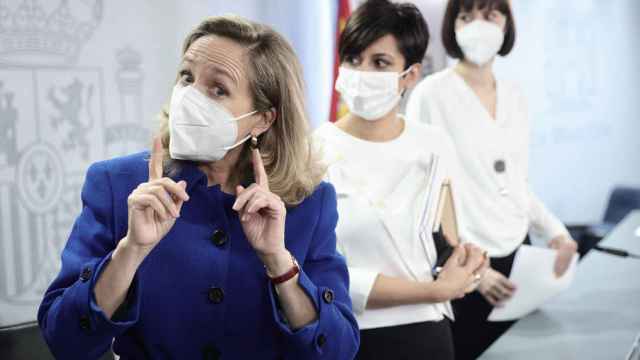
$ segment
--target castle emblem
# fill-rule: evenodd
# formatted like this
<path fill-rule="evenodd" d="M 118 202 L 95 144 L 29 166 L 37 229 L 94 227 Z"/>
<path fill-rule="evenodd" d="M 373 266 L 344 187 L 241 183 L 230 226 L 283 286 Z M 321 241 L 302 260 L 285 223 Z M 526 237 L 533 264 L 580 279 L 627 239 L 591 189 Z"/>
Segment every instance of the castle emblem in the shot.
<path fill-rule="evenodd" d="M 80 192 L 88 166 L 95 161 L 149 147 L 149 131 L 139 125 L 142 121 L 142 88 L 144 77 L 141 68 L 142 58 L 139 52 L 127 47 L 115 51 L 115 57 L 92 65 L 84 60 L 83 51 L 102 22 L 104 4 L 102 0 L 0 0 L 0 308 L 2 312 L 0 326 L 33 320 L 44 291 L 59 270 L 61 253 L 75 219 L 81 210 Z M 110 61 L 115 63 L 117 71 L 108 77 L 115 80 L 115 85 L 106 86 L 103 65 Z M 109 108 L 109 115 L 114 119 L 107 125 L 105 111 L 106 91 L 121 107 Z"/>

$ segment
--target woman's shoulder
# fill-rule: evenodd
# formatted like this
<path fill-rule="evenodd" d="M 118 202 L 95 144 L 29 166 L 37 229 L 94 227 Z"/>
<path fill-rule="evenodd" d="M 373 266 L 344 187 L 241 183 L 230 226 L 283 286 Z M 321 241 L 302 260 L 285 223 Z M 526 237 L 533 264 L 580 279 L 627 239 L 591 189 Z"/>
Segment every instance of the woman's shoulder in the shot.
<path fill-rule="evenodd" d="M 296 219 L 305 223 L 318 218 L 324 213 L 335 213 L 337 208 L 336 197 L 336 192 L 334 186 L 330 183 L 326 181 L 321 181 L 314 189 L 312 193 L 305 198 L 302 202 L 294 206 L 288 208 L 287 212 L 289 218 Z"/>
<path fill-rule="evenodd" d="M 406 121 L 406 130 L 410 133 L 413 140 L 416 144 L 431 144 L 438 149 L 442 145 L 447 145 L 452 142 L 449 135 L 442 127 L 427 123 L 411 121 Z"/>
<path fill-rule="evenodd" d="M 339 134 L 335 124 L 331 122 L 327 121 L 316 127 L 312 134 L 312 137 L 315 142 L 323 143 L 329 141 L 337 139 Z"/>
<path fill-rule="evenodd" d="M 442 127 L 429 124 L 414 122 L 408 122 L 407 129 L 411 134 L 413 149 L 419 149 L 428 156 L 431 154 L 436 154 L 441 157 L 450 158 L 455 154 L 455 146 L 449 134 Z"/>
<path fill-rule="evenodd" d="M 326 181 L 321 181 L 316 187 L 313 192 L 312 196 L 316 196 L 321 198 L 335 196 L 335 190 L 334 186 L 330 183 Z"/>
<path fill-rule="evenodd" d="M 327 121 L 318 126 L 312 133 L 312 140 L 315 150 L 319 151 L 322 155 L 326 143 L 329 142 L 335 141 L 337 137 L 335 131 L 335 125 L 332 123 Z"/>
<path fill-rule="evenodd" d="M 325 122 L 315 129 L 312 136 L 312 142 L 314 150 L 317 154 L 323 165 L 329 167 L 338 159 L 341 158 L 343 143 L 345 141 L 344 136 L 338 128 L 332 122 Z"/>
<path fill-rule="evenodd" d="M 148 150 L 136 153 L 112 158 L 95 162 L 90 167 L 88 173 L 101 170 L 109 173 L 120 174 L 124 173 L 127 174 L 148 173 L 148 160 L 150 156 Z"/>
<path fill-rule="evenodd" d="M 334 186 L 330 183 L 323 180 L 316 187 L 310 196 L 309 196 L 302 202 L 312 202 L 320 204 L 324 203 L 331 200 L 331 198 L 336 198 L 335 190 Z"/>
<path fill-rule="evenodd" d="M 110 159 L 98 161 L 90 165 L 87 171 L 85 180 L 86 186 L 90 186 L 98 187 L 100 191 L 104 191 L 103 187 L 108 185 L 111 191 L 117 192 L 121 191 L 128 192 L 142 182 L 146 181 L 148 177 L 148 167 L 149 151 L 145 151 L 123 156 L 115 157 Z"/>
<path fill-rule="evenodd" d="M 453 70 L 450 68 L 446 68 L 439 71 L 428 75 L 423 79 L 416 85 L 415 91 L 422 94 L 427 94 L 431 95 L 439 93 L 450 84 Z"/>

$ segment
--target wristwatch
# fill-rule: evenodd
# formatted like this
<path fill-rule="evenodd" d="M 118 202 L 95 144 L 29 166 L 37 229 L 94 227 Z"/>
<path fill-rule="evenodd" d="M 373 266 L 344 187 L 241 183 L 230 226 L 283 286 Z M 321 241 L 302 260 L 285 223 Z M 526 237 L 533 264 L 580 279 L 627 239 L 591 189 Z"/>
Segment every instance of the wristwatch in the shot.
<path fill-rule="evenodd" d="M 264 268 L 267 270 L 267 275 L 273 285 L 277 285 L 285 282 L 289 280 L 298 274 L 300 270 L 299 266 L 297 261 L 293 255 L 291 255 L 292 262 L 292 266 L 290 270 L 289 270 L 285 273 L 281 275 L 273 277 L 269 275 L 268 269 Z"/>

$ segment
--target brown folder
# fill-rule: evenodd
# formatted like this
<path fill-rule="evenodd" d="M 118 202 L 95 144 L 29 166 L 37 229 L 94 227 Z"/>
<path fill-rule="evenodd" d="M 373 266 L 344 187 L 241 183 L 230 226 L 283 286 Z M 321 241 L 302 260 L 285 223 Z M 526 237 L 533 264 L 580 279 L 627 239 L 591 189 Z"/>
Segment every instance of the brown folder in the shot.
<path fill-rule="evenodd" d="M 451 183 L 449 179 L 445 179 L 443 182 L 441 187 L 436 210 L 434 223 L 433 232 L 438 232 L 442 227 L 442 232 L 449 244 L 454 247 L 460 244 L 457 219 L 452 192 Z"/>

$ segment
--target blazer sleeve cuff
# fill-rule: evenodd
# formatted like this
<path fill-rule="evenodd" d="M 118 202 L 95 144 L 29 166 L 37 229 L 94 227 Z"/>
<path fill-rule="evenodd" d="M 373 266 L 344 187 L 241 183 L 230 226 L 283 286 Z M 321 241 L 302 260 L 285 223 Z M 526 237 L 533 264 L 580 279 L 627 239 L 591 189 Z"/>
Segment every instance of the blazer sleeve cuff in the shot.
<path fill-rule="evenodd" d="M 331 338 L 335 331 L 333 331 L 336 317 L 339 311 L 334 303 L 334 295 L 331 289 L 322 287 L 318 287 L 312 282 L 301 268 L 298 278 L 298 284 L 312 301 L 315 308 L 318 314 L 318 319 L 299 329 L 292 330 L 280 306 L 274 287 L 269 283 L 269 290 L 272 306 L 273 316 L 280 330 L 284 333 L 293 349 L 293 353 L 300 354 L 306 354 L 305 358 L 313 358 L 317 355 L 322 355 L 327 349 L 336 347 L 329 344 Z M 336 337 L 335 341 L 339 341 Z"/>
<path fill-rule="evenodd" d="M 79 316 L 79 326 L 85 333 L 99 336 L 110 335 L 115 337 L 123 332 L 137 322 L 139 317 L 140 297 L 140 286 L 137 274 L 134 278 L 124 302 L 111 319 L 107 318 L 105 314 L 98 305 L 94 293 L 94 289 L 100 275 L 111 259 L 111 252 L 107 256 L 100 260 L 94 260 L 87 263 L 83 266 L 77 284 L 67 290 L 73 292 L 73 297 L 76 301 L 76 306 Z"/>

